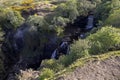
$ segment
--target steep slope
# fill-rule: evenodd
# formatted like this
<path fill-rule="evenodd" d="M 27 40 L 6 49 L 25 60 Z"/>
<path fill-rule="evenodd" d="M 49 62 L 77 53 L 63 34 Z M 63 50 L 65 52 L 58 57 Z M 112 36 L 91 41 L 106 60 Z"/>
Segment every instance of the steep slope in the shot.
<path fill-rule="evenodd" d="M 109 58 L 106 57 L 105 59 L 102 59 L 104 56 L 102 55 L 101 57 L 97 57 L 97 59 L 94 58 L 96 57 L 93 57 L 94 59 L 87 60 L 87 58 L 79 61 L 83 61 L 84 64 L 84 60 L 86 60 L 86 64 L 82 65 L 82 67 L 79 66 L 78 68 L 79 63 L 73 66 L 74 70 L 73 72 L 69 72 L 69 71 L 64 74 L 63 72 L 61 77 L 60 75 L 57 79 L 56 77 L 56 80 L 120 80 L 120 56 L 117 56 L 113 55 L 109 56 Z M 106 55 L 112 54 L 110 53 Z M 101 58 L 102 60 L 100 60 Z M 76 66 L 78 67 L 75 67 Z"/>
<path fill-rule="evenodd" d="M 90 57 L 82 58 L 78 60 L 70 66 L 62 71 L 61 71 L 57 74 L 55 74 L 54 78 L 50 78 L 46 80 L 120 80 L 120 51 L 112 51 L 114 52 L 110 52 L 100 55 L 92 56 Z M 30 70 L 21 71 L 21 74 L 19 75 L 19 79 L 24 80 L 39 80 L 40 71 L 36 71 L 29 69 Z"/>
<path fill-rule="evenodd" d="M 75 71 L 66 76 L 60 78 L 57 80 L 120 80 L 120 57 L 114 57 L 116 58 L 111 58 L 104 61 L 94 61 L 90 62 L 84 66 L 80 68 L 81 67 L 75 68 L 77 69 L 73 70 Z"/>

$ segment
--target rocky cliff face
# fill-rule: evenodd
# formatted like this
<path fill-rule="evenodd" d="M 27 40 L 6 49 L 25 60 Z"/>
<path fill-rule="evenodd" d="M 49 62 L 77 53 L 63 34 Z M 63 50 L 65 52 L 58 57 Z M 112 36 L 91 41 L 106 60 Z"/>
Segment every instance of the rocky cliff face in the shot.
<path fill-rule="evenodd" d="M 76 68 L 74 71 L 67 75 L 59 77 L 57 80 L 120 80 L 120 57 L 112 57 L 103 61 L 98 61 L 96 60 L 88 62 L 87 64 L 80 68 L 81 67 Z"/>
<path fill-rule="evenodd" d="M 4 56 L 2 52 L 1 51 L 0 49 L 0 80 L 3 80 L 5 74 L 4 61 Z"/>

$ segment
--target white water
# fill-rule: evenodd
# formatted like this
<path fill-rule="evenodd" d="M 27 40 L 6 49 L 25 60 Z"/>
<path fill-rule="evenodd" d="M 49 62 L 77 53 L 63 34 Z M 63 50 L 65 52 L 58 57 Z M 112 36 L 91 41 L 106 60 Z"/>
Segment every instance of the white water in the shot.
<path fill-rule="evenodd" d="M 80 34 L 80 38 L 84 38 L 84 34 Z"/>
<path fill-rule="evenodd" d="M 70 54 L 70 47 L 68 46 L 67 50 L 67 54 Z"/>
<path fill-rule="evenodd" d="M 18 47 L 16 43 L 14 43 L 14 46 L 15 50 L 18 50 Z"/>
<path fill-rule="evenodd" d="M 57 50 L 56 48 L 52 54 L 51 59 L 55 59 L 57 51 Z"/>
<path fill-rule="evenodd" d="M 57 49 L 55 49 L 52 54 L 51 58 L 54 59 L 55 59 L 57 53 Z M 68 42 L 61 42 L 63 43 L 59 46 L 62 48 L 64 48 L 65 45 L 68 45 Z M 67 54 L 69 54 L 69 47 L 67 50 Z"/>
<path fill-rule="evenodd" d="M 21 30 L 17 30 L 17 33 L 13 36 L 16 38 L 23 38 L 23 31 Z"/>
<path fill-rule="evenodd" d="M 94 27 L 93 26 L 94 17 L 95 16 L 91 15 L 88 17 L 88 21 L 87 24 L 86 29 L 90 29 Z"/>
<path fill-rule="evenodd" d="M 68 44 L 68 42 L 64 42 L 60 45 L 61 48 L 65 48 L 63 47 L 68 45 Z M 69 54 L 70 49 L 69 46 L 67 48 L 67 53 L 65 54 Z"/>
<path fill-rule="evenodd" d="M 19 39 L 23 41 L 24 41 L 24 33 L 29 30 L 29 27 L 25 27 L 23 30 L 20 26 L 20 29 L 19 27 L 14 35 L 14 44 L 13 45 L 16 50 L 18 50 L 18 46 L 19 47 L 17 44 L 17 40 L 19 40 Z M 21 42 L 21 44 L 22 44 L 22 43 Z"/>
<path fill-rule="evenodd" d="M 14 36 L 14 40 L 15 38 L 14 42 L 13 47 L 14 45 L 15 50 L 18 50 L 18 46 L 16 42 L 17 39 L 19 38 L 23 39 L 23 34 L 21 30 L 17 30 L 17 31 Z"/>
<path fill-rule="evenodd" d="M 67 45 L 67 42 L 62 42 L 62 44 L 60 46 L 61 48 L 65 46 L 63 45 Z"/>

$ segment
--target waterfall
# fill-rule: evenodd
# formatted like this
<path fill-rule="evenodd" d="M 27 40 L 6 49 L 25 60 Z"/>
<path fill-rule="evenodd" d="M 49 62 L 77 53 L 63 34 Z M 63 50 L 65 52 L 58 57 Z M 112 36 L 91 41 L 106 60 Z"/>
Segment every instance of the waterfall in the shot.
<path fill-rule="evenodd" d="M 67 50 L 67 54 L 70 54 L 70 46 L 68 44 Z"/>
<path fill-rule="evenodd" d="M 80 38 L 84 38 L 85 35 L 84 34 L 80 34 Z"/>
<path fill-rule="evenodd" d="M 16 38 L 23 38 L 23 31 L 18 29 L 16 34 L 13 36 Z"/>
<path fill-rule="evenodd" d="M 86 30 L 92 29 L 93 27 L 94 16 L 92 15 L 91 14 L 88 18 L 88 21 L 86 26 Z"/>
<path fill-rule="evenodd" d="M 20 26 L 16 31 L 13 37 L 14 39 L 13 44 L 14 48 L 16 51 L 17 52 L 21 50 L 23 48 L 24 44 L 24 37 L 25 33 L 29 31 L 30 29 L 34 29 L 35 30 L 33 27 L 26 24 L 24 24 Z"/>
<path fill-rule="evenodd" d="M 68 42 L 62 42 L 62 45 L 61 43 L 60 48 L 64 49 L 63 50 L 67 49 L 66 52 L 67 50 L 66 54 L 69 54 L 69 49 L 70 51 L 68 44 Z M 54 59 L 56 58 L 57 52 L 58 49 L 55 49 L 52 54 L 51 58 Z M 66 49 L 66 47 L 67 47 L 67 48 Z"/>
<path fill-rule="evenodd" d="M 86 30 L 87 32 L 91 30 L 93 28 L 94 16 L 93 15 L 89 15 L 87 24 L 85 28 L 85 32 Z M 81 33 L 80 36 L 81 39 L 84 39 L 85 37 L 85 33 Z"/>
<path fill-rule="evenodd" d="M 24 34 L 23 30 L 19 29 L 18 29 L 14 36 L 14 44 L 13 44 L 16 51 L 17 51 L 22 47 L 24 39 L 23 40 Z"/>
<path fill-rule="evenodd" d="M 57 50 L 56 48 L 52 54 L 51 58 L 54 59 L 55 59 L 57 51 Z"/>
<path fill-rule="evenodd" d="M 69 54 L 70 48 L 68 44 L 68 42 L 63 42 L 60 46 L 61 48 L 66 49 L 66 53 L 64 54 Z"/>
<path fill-rule="evenodd" d="M 18 47 L 16 43 L 13 44 L 13 45 L 16 51 L 18 50 Z"/>
<path fill-rule="evenodd" d="M 62 44 L 60 46 L 61 48 L 65 46 L 63 45 L 67 45 L 67 42 L 62 42 Z"/>

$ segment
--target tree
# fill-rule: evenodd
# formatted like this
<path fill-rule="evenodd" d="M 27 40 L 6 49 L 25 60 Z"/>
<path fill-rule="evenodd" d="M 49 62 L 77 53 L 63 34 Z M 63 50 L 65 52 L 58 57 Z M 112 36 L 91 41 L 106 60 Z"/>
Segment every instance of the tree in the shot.
<path fill-rule="evenodd" d="M 119 36 L 120 32 L 120 29 L 114 28 L 111 26 L 107 26 L 102 28 L 94 34 L 90 35 L 88 38 L 88 40 L 91 42 L 89 42 L 91 47 L 89 51 L 91 54 L 97 54 L 106 52 L 110 50 L 115 50 L 120 48 L 119 43 L 120 45 L 120 34 Z"/>
<path fill-rule="evenodd" d="M 56 16 L 60 16 L 64 18 L 67 18 L 71 21 L 69 22 L 74 22 L 74 21 L 77 17 L 79 15 L 77 9 L 77 7 L 76 2 L 77 4 L 76 0 L 70 0 L 66 1 L 66 3 L 62 3 L 56 8 L 55 13 L 56 11 Z M 73 6 L 74 6 L 74 7 L 73 8 Z"/>
<path fill-rule="evenodd" d="M 95 9 L 96 5 L 90 1 L 86 0 L 78 0 L 77 4 L 77 8 L 79 13 L 79 15 L 88 15 L 88 12 L 94 10 L 94 7 Z"/>
<path fill-rule="evenodd" d="M 15 29 L 19 26 L 24 23 L 24 19 L 21 15 L 20 12 L 16 11 L 11 10 L 13 9 L 8 8 L 6 9 L 0 9 L 0 24 L 3 29 L 9 29 L 7 30 L 11 29 Z"/>
<path fill-rule="evenodd" d="M 48 24 L 46 20 L 45 20 L 43 16 L 42 16 L 32 15 L 34 16 L 29 16 L 27 20 L 26 19 L 26 23 L 27 23 L 32 26 L 35 26 L 42 30 L 47 30 L 48 28 Z"/>
<path fill-rule="evenodd" d="M 114 10 L 109 16 L 106 20 L 105 23 L 105 25 L 111 25 L 115 27 L 119 27 L 120 29 L 120 21 L 119 23 L 120 17 L 120 9 L 118 10 Z"/>
<path fill-rule="evenodd" d="M 103 21 L 103 22 L 107 19 L 108 22 L 108 20 L 107 17 L 108 18 L 113 12 L 115 16 L 114 10 L 119 10 L 120 8 L 120 1 L 118 0 L 104 0 L 97 6 L 96 11 L 96 18 L 99 20 Z"/>
<path fill-rule="evenodd" d="M 112 3 L 109 1 L 104 2 L 106 3 L 103 2 L 97 6 L 95 13 L 96 11 L 95 15 L 98 20 L 100 20 L 104 21 L 109 15 L 111 8 L 110 4 Z"/>

